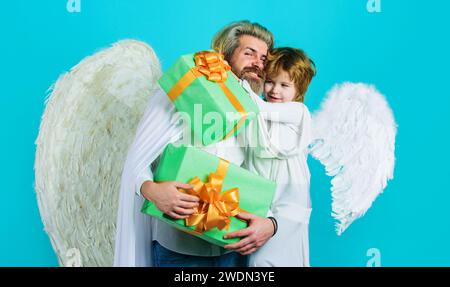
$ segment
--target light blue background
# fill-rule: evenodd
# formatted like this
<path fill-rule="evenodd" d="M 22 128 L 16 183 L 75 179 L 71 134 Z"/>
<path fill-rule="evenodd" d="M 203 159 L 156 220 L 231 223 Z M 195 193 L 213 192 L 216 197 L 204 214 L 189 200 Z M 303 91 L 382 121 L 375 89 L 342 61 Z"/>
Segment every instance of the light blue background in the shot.
<path fill-rule="evenodd" d="M 171 1 L 119 0 L 82 0 L 82 13 L 67 13 L 65 0 L 3 1 L 0 5 L 1 52 L 0 79 L 2 88 L 0 122 L 2 134 L 0 145 L 2 164 L 0 170 L 2 187 L 0 203 L 0 266 L 57 266 L 57 260 L 40 219 L 33 187 L 34 141 L 37 136 L 46 90 L 57 77 L 85 57 L 120 39 L 135 38 L 148 42 L 156 51 L 165 69 L 180 55 L 207 48 L 214 33 L 229 22 L 242 19 L 260 22 L 274 33 L 277 45 L 301 47 L 316 61 L 318 72 L 306 98 L 306 103 L 312 111 L 317 109 L 326 92 L 333 84 L 348 80 L 372 83 L 387 97 L 399 126 L 396 147 L 396 161 L 395 177 L 364 218 L 358 220 L 340 237 L 336 237 L 330 212 L 331 206 L 330 183 L 319 163 L 311 160 L 313 212 L 310 229 L 311 265 L 316 266 L 364 266 L 370 258 L 365 255 L 369 248 L 377 248 L 381 251 L 381 266 L 450 266 L 450 222 L 449 212 L 450 194 L 447 186 L 449 177 L 448 128 L 450 121 L 450 96 L 448 90 L 449 44 L 448 39 L 450 2 L 439 0 L 420 1 L 382 0 L 382 13 L 367 13 L 365 0 L 221 1 L 226 3 L 220 11 L 216 3 L 208 10 L 206 1 Z"/>

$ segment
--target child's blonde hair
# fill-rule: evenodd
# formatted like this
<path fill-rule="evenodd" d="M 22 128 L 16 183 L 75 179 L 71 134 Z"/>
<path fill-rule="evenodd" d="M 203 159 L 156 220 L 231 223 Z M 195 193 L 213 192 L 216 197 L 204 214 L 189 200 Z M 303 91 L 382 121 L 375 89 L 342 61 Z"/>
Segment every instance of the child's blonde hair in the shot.
<path fill-rule="evenodd" d="M 268 77 L 275 76 L 282 70 L 286 71 L 289 75 L 295 86 L 297 91 L 294 101 L 304 102 L 305 94 L 312 79 L 316 74 L 316 68 L 314 63 L 306 54 L 303 50 L 287 47 L 283 47 L 281 48 L 276 48 L 270 51 L 268 55 L 267 62 L 265 70 Z"/>

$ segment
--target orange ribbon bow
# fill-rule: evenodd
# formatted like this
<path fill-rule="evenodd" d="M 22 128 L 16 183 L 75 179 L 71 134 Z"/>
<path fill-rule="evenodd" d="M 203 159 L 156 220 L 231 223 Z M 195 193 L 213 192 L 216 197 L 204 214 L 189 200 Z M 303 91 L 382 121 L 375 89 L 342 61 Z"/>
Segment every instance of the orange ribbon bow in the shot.
<path fill-rule="evenodd" d="M 202 51 L 195 54 L 194 58 L 196 66 L 192 68 L 186 73 L 181 78 L 167 93 L 167 96 L 174 102 L 178 96 L 182 94 L 185 89 L 198 77 L 205 76 L 209 81 L 213 81 L 217 83 L 229 101 L 240 115 L 241 117 L 238 122 L 233 128 L 233 129 L 226 134 L 223 139 L 227 139 L 229 137 L 244 124 L 248 114 L 245 109 L 233 93 L 225 84 L 228 76 L 227 71 L 231 70 L 231 68 L 226 62 L 223 55 L 216 52 L 206 51 Z"/>
<path fill-rule="evenodd" d="M 195 232 L 203 232 L 216 227 L 220 230 L 224 229 L 228 230 L 231 222 L 231 217 L 245 210 L 239 209 L 239 188 L 233 188 L 221 193 L 222 186 L 229 163 L 221 159 L 219 163 L 219 167 L 215 173 L 211 173 L 208 178 L 208 182 L 205 183 L 196 176 L 188 183 L 193 185 L 193 189 L 188 191 L 182 191 L 186 193 L 200 197 L 200 204 L 196 209 L 194 214 L 185 219 L 186 226 L 196 226 Z"/>
<path fill-rule="evenodd" d="M 206 51 L 202 51 L 195 54 L 195 62 L 197 69 L 197 71 L 206 76 L 209 81 L 220 82 L 225 82 L 228 76 L 227 71 L 231 70 L 231 67 L 224 61 L 224 57 L 221 53 Z"/>

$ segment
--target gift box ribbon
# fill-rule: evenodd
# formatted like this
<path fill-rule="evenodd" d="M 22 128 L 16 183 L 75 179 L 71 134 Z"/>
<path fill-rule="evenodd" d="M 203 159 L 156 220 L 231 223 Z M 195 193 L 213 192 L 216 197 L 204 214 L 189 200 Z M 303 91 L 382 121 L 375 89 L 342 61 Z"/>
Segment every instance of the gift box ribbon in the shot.
<path fill-rule="evenodd" d="M 216 227 L 220 230 L 224 229 L 229 230 L 231 218 L 241 212 L 245 212 L 245 210 L 239 208 L 239 188 L 233 188 L 222 193 L 222 185 L 226 175 L 227 169 L 230 164 L 221 158 L 216 172 L 210 174 L 208 178 L 208 182 L 204 183 L 198 176 L 195 177 L 188 183 L 194 186 L 192 190 L 179 190 L 182 192 L 196 196 L 200 198 L 199 206 L 195 208 L 195 213 L 185 219 L 185 226 L 196 226 L 195 231 L 202 232 Z"/>
<path fill-rule="evenodd" d="M 195 67 L 191 68 L 170 90 L 167 94 L 171 101 L 175 101 L 178 96 L 196 79 L 199 77 L 204 76 L 210 81 L 216 82 L 218 84 L 229 101 L 241 116 L 241 118 L 231 131 L 227 133 L 223 139 L 227 139 L 231 135 L 244 123 L 248 115 L 245 109 L 231 91 L 225 84 L 228 76 L 227 71 L 231 70 L 231 68 L 224 60 L 224 56 L 220 53 L 208 51 L 202 51 L 195 54 Z"/>

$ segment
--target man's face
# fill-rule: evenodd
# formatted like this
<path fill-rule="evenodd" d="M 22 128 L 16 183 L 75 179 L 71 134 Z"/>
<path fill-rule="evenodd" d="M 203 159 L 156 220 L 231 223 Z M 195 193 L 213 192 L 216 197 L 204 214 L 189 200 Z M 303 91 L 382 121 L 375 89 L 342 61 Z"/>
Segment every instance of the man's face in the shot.
<path fill-rule="evenodd" d="M 239 44 L 231 56 L 230 63 L 232 70 L 239 78 L 247 80 L 255 93 L 261 94 L 263 89 L 265 78 L 264 67 L 268 50 L 267 44 L 263 41 L 255 37 L 247 35 L 244 35 L 239 38 Z"/>

